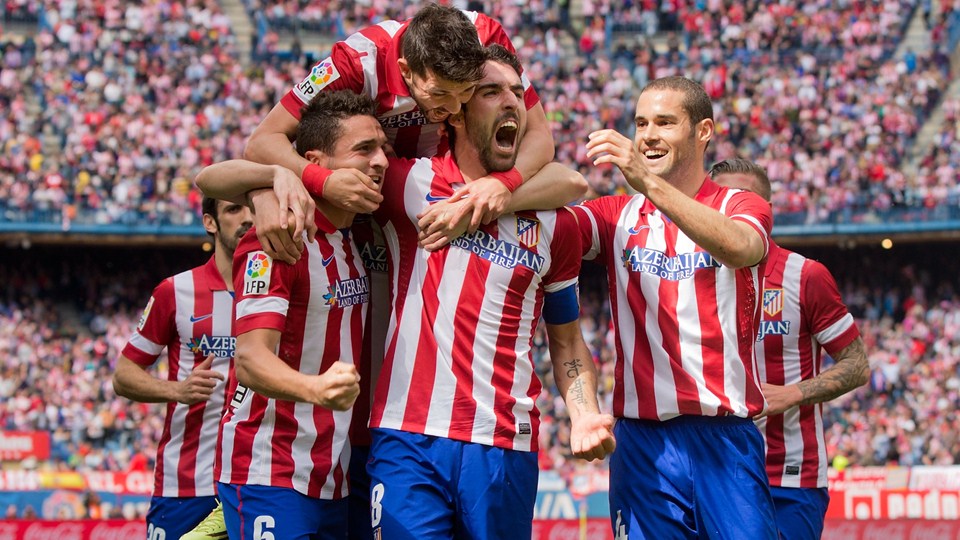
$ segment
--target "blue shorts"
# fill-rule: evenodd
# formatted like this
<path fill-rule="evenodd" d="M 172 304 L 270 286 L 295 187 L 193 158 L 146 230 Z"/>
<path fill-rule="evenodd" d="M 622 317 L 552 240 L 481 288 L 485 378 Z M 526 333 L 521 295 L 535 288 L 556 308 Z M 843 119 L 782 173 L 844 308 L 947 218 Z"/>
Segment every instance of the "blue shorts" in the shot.
<path fill-rule="evenodd" d="M 656 540 L 708 538 L 712 539 L 777 540 L 775 514 L 764 463 L 764 445 L 761 435 L 751 420 L 734 417 L 681 416 L 665 422 L 619 418 L 613 430 L 618 444 L 610 462 L 610 509 L 615 538 Z"/>
<path fill-rule="evenodd" d="M 309 497 L 289 488 L 254 485 L 243 485 L 218 483 L 218 494 L 223 505 L 224 518 L 230 540 L 260 540 L 268 537 L 277 540 L 343 540 L 347 538 L 347 499 L 328 500 Z"/>
<path fill-rule="evenodd" d="M 825 516 L 829 502 L 829 493 L 827 488 L 788 488 L 772 486 L 771 491 L 775 505 L 777 526 L 782 540 L 819 540 L 822 534 Z"/>
<path fill-rule="evenodd" d="M 426 540 L 516 538 L 531 538 L 533 513 L 539 473 L 536 453 L 512 450 L 436 437 L 385 429 L 374 429 L 368 470 L 371 478 L 371 519 L 375 537 L 392 540 Z"/>
<path fill-rule="evenodd" d="M 349 469 L 349 505 L 348 536 L 350 540 L 373 540 L 371 523 L 370 502 L 370 478 L 366 468 L 369 456 L 369 446 L 352 446 Z"/>
<path fill-rule="evenodd" d="M 152 538 L 165 538 L 169 540 L 179 540 L 180 536 L 190 531 L 206 517 L 218 505 L 216 496 L 190 497 L 161 497 L 153 496 L 151 502 L 146 519 L 148 540 Z"/>

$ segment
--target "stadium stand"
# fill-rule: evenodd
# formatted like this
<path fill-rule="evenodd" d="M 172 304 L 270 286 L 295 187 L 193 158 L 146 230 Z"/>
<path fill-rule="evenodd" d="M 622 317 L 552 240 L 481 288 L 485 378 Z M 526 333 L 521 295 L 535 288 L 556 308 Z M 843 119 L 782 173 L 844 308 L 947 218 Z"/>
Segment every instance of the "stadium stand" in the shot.
<path fill-rule="evenodd" d="M 944 2 L 926 17 L 933 50 L 895 56 L 912 13 L 928 4 L 909 0 L 783 3 L 719 0 L 676 1 L 540 0 L 524 4 L 486 0 L 462 3 L 498 17 L 511 34 L 545 106 L 557 144 L 557 158 L 583 172 L 595 195 L 627 191 L 615 169 L 590 166 L 582 144 L 589 132 L 606 126 L 629 134 L 636 92 L 653 77 L 683 73 L 703 82 L 714 99 L 720 133 L 711 160 L 743 155 L 765 165 L 773 182 L 777 224 L 878 223 L 960 218 L 960 101 L 955 94 L 940 102 L 954 71 L 949 65 L 960 38 L 960 2 Z M 1 4 L 3 21 L 36 26 L 35 33 L 0 36 L 0 225 L 27 230 L 35 223 L 114 225 L 156 224 L 198 226 L 199 194 L 190 181 L 204 164 L 240 156 L 246 135 L 323 51 L 279 51 L 279 32 L 311 32 L 336 40 L 367 24 L 412 13 L 419 2 L 295 0 L 248 0 L 246 7 L 257 34 L 254 60 L 241 58 L 227 19 L 216 0 L 175 2 L 5 1 Z M 160 278 L 203 261 L 202 252 L 151 248 L 127 252 L 54 248 L 15 249 L 7 246 L 0 253 L 0 425 L 6 431 L 45 430 L 53 435 L 50 461 L 21 464 L 41 470 L 151 471 L 162 415 L 157 405 L 134 405 L 113 395 L 108 375 L 152 287 Z M 824 406 L 828 452 L 857 465 L 960 465 L 960 297 L 956 288 L 956 245 L 925 245 L 881 251 L 870 248 L 797 250 L 823 260 L 834 272 L 871 352 L 870 385 Z M 543 331 L 536 336 L 538 371 L 544 380 L 541 467 L 569 475 L 592 466 L 570 459 L 564 403 L 554 392 Z M 602 273 L 586 268 L 582 287 L 583 332 L 600 367 L 603 400 L 611 396 L 613 343 Z M 938 105 L 944 120 L 921 155 L 915 177 L 900 172 L 920 127 Z"/>

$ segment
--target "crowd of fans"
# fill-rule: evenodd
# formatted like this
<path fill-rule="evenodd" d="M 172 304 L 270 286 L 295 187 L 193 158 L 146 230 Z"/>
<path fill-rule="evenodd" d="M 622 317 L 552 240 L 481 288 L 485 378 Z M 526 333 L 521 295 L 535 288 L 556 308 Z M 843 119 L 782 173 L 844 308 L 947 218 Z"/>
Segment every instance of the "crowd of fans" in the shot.
<path fill-rule="evenodd" d="M 908 178 L 900 171 L 915 136 L 949 82 L 949 45 L 960 32 L 960 6 L 947 2 L 926 17 L 934 48 L 895 59 L 891 56 L 918 4 L 926 11 L 928 2 L 892 0 L 837 3 L 826 0 L 799 4 L 722 0 L 583 0 L 572 14 L 569 0 L 517 2 L 474 0 L 452 4 L 487 12 L 505 24 L 541 97 L 556 139 L 557 159 L 583 172 L 597 195 L 627 190 L 615 168 L 590 166 L 583 144 L 589 131 L 604 127 L 632 133 L 632 112 L 638 90 L 652 78 L 683 73 L 701 82 L 715 101 L 718 134 L 708 160 L 741 155 L 766 166 L 774 183 L 774 204 L 779 224 L 883 219 L 899 208 L 933 209 L 958 205 L 955 182 L 941 182 L 957 173 L 956 139 L 942 133 L 917 176 Z M 20 43 L 5 42 L 0 75 L 0 221 L 46 221 L 58 223 L 190 224 L 200 199 L 191 179 L 205 164 L 240 156 L 246 138 L 267 111 L 325 51 L 303 51 L 297 39 L 293 51 L 278 51 L 279 33 L 317 31 L 336 39 L 382 19 L 410 17 L 421 1 L 248 0 L 249 13 L 257 20 L 255 62 L 238 59 L 236 37 L 216 0 L 173 2 L 70 2 L 49 0 L 41 6 L 9 0 L 4 13 L 34 9 L 39 32 Z"/>
<path fill-rule="evenodd" d="M 957 177 L 960 166 L 960 100 L 946 100 L 944 121 L 913 177 L 900 172 L 914 137 L 950 81 L 948 53 L 960 32 L 960 4 L 942 1 L 943 11 L 926 16 L 934 49 L 892 58 L 913 11 L 928 4 L 911 0 L 784 3 L 718 0 L 582 0 L 573 14 L 569 0 L 514 2 L 476 1 L 462 3 L 497 17 L 507 28 L 541 97 L 557 143 L 557 159 L 581 170 L 597 195 L 627 190 L 615 168 L 590 166 L 583 143 L 591 130 L 610 127 L 631 134 L 636 91 L 653 78 L 683 73 L 703 83 L 715 103 L 718 132 L 710 160 L 742 155 L 765 165 L 773 182 L 777 223 L 868 220 L 900 207 L 936 211 L 959 206 Z M 4 19 L 36 19 L 39 32 L 19 43 L 5 42 L 0 67 L 0 221 L 184 224 L 196 223 L 200 197 L 191 180 L 203 165 L 240 156 L 246 137 L 289 87 L 304 76 L 311 60 L 300 50 L 276 62 L 277 33 L 291 29 L 324 32 L 337 39 L 381 19 L 410 17 L 419 1 L 249 0 L 247 6 L 257 23 L 257 52 L 270 60 L 241 62 L 228 20 L 215 0 L 78 2 L 9 0 L 3 3 Z M 108 376 L 150 290 L 159 279 L 189 266 L 182 256 L 142 255 L 154 275 L 114 272 L 95 260 L 0 260 L 6 280 L 0 294 L 0 426 L 5 430 L 45 430 L 53 434 L 50 462 L 25 465 L 64 470 L 148 470 L 153 464 L 162 406 L 132 404 L 113 395 Z M 826 406 L 828 451 L 858 465 L 960 464 L 957 407 L 960 402 L 960 300 L 947 277 L 924 274 L 923 268 L 956 269 L 952 260 L 894 270 L 912 257 L 878 260 L 873 280 L 856 280 L 853 269 L 834 269 L 871 352 L 871 384 Z M 569 472 L 583 464 L 570 459 L 564 407 L 552 381 L 543 333 L 536 338 L 536 359 L 544 381 L 541 466 Z M 582 300 L 584 334 L 601 368 L 601 393 L 609 411 L 613 377 L 613 336 L 601 278 L 588 272 Z"/>
<path fill-rule="evenodd" d="M 151 470 L 162 423 L 163 405 L 135 404 L 114 394 L 109 380 L 116 358 L 132 331 L 152 286 L 166 275 L 201 262 L 202 254 L 147 251 L 117 253 L 107 250 L 91 252 L 6 251 L 0 269 L 8 278 L 0 294 L 0 427 L 6 431 L 50 431 L 53 451 L 49 462 L 21 464 L 46 470 Z M 845 301 L 857 320 L 870 356 L 871 376 L 868 385 L 823 406 L 828 456 L 842 456 L 851 466 L 960 464 L 960 319 L 960 293 L 956 286 L 957 264 L 948 251 L 929 245 L 884 252 L 867 250 L 810 252 L 833 269 Z M 542 413 L 540 467 L 568 474 L 590 467 L 605 467 L 605 463 L 590 465 L 570 457 L 568 416 L 554 383 L 543 328 L 534 339 L 534 357 L 544 385 L 538 404 Z M 600 370 L 601 406 L 609 412 L 612 406 L 614 338 L 605 291 L 604 274 L 594 265 L 585 265 L 581 286 L 582 330 Z M 137 260 L 141 272 L 120 272 L 128 260 Z"/>

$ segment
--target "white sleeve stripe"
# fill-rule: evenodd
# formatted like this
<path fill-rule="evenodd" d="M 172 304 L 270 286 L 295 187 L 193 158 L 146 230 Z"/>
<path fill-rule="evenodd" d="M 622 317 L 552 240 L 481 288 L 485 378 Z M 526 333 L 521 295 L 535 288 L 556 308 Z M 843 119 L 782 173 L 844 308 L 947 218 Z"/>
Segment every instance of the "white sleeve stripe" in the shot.
<path fill-rule="evenodd" d="M 156 343 L 140 334 L 139 332 L 135 332 L 129 340 L 129 344 L 147 354 L 156 356 L 162 352 L 164 346 Z"/>
<path fill-rule="evenodd" d="M 544 287 L 544 291 L 550 293 L 557 292 L 577 283 L 578 280 L 577 276 L 567 280 L 551 283 Z"/>
<path fill-rule="evenodd" d="M 765 257 L 769 250 L 769 239 L 766 231 L 755 217 L 745 214 L 738 214 L 729 217 L 732 218 L 738 218 L 747 221 L 754 226 L 761 235 L 764 245 L 764 255 Z"/>
<path fill-rule="evenodd" d="M 838 338 L 850 329 L 854 324 L 854 318 L 849 312 L 847 314 L 834 323 L 827 328 L 817 333 L 815 336 L 818 342 L 822 344 L 827 344 Z"/>
<path fill-rule="evenodd" d="M 289 301 L 285 299 L 273 297 L 267 298 L 248 298 L 241 301 L 237 304 L 236 313 L 236 318 L 239 319 L 251 315 L 263 313 L 275 313 L 286 316 L 289 305 Z"/>
<path fill-rule="evenodd" d="M 594 260 L 599 254 L 599 233 L 597 221 L 591 209 L 584 206 L 580 207 L 589 218 L 591 225 L 591 243 L 590 248 L 583 257 L 583 260 Z"/>

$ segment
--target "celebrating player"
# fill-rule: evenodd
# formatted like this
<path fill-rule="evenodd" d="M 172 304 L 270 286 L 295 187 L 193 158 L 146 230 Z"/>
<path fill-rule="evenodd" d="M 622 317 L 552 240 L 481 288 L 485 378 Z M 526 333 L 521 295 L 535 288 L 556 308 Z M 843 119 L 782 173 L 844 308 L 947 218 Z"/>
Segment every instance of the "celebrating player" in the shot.
<path fill-rule="evenodd" d="M 251 136 L 244 156 L 256 162 L 282 165 L 301 176 L 305 186 L 280 202 L 282 214 L 276 219 L 257 217 L 257 226 L 268 252 L 291 262 L 299 255 L 293 238 L 299 238 L 299 226 L 291 237 L 283 229 L 288 206 L 302 220 L 313 201 L 306 193 L 325 198 L 334 205 L 353 212 L 372 212 L 383 198 L 369 177 L 356 170 L 333 171 L 302 158 L 289 143 L 295 138 L 300 108 L 319 92 L 345 89 L 377 99 L 377 116 L 397 156 L 406 158 L 429 157 L 446 152 L 442 121 L 458 111 L 471 96 L 483 71 L 484 45 L 497 43 L 513 51 L 513 46 L 500 24 L 483 14 L 429 4 L 407 22 L 385 21 L 360 31 L 335 44 L 329 57 L 323 60 L 275 106 Z M 523 103 L 528 110 L 529 126 L 522 139 L 516 167 L 492 174 L 500 179 L 485 178 L 467 188 L 471 195 L 463 213 L 472 211 L 474 225 L 504 211 L 509 193 L 553 159 L 554 143 L 538 95 L 525 77 Z"/>
<path fill-rule="evenodd" d="M 347 471 L 351 453 L 347 437 L 351 421 L 351 408 L 360 390 L 356 365 L 362 354 L 362 336 L 369 297 L 369 282 L 355 246 L 347 231 L 355 216 L 320 199 L 315 216 L 321 234 L 305 245 L 304 254 L 294 265 L 273 261 L 262 249 L 254 233 L 246 236 L 238 249 L 234 266 L 234 282 L 238 288 L 236 381 L 224 423 L 217 473 L 228 531 L 235 538 L 258 538 L 269 532 L 275 538 L 345 538 L 347 533 Z M 369 97 L 348 92 L 322 93 L 305 108 L 297 132 L 300 150 L 309 161 L 334 170 L 355 169 L 379 184 L 387 165 L 385 136 L 374 116 L 374 103 Z M 234 160 L 206 168 L 197 181 L 205 191 L 228 197 L 240 196 L 278 175 L 294 176 L 287 168 Z"/>
<path fill-rule="evenodd" d="M 835 280 L 823 264 L 782 248 L 771 242 L 764 273 L 761 320 L 756 349 L 763 392 L 768 404 L 765 414 L 755 421 L 766 441 L 766 467 L 776 511 L 776 518 L 781 540 L 814 540 L 820 538 L 829 499 L 821 404 L 853 390 L 868 382 L 869 366 L 863 342 L 853 318 L 842 301 Z M 751 161 L 737 158 L 723 161 L 713 166 L 710 173 L 716 184 L 751 191 L 770 201 L 770 184 L 764 169 Z M 824 348 L 835 361 L 835 365 L 821 372 L 821 355 Z"/>
<path fill-rule="evenodd" d="M 586 154 L 597 164 L 614 163 L 640 195 L 599 198 L 576 209 L 583 234 L 585 259 L 597 259 L 607 267 L 617 344 L 613 402 L 618 450 L 611 458 L 610 504 L 616 538 L 776 538 L 773 507 L 763 467 L 763 440 L 751 418 L 761 413 L 765 405 L 754 363 L 752 350 L 758 322 L 759 265 L 766 255 L 772 221 L 769 205 L 756 194 L 720 187 L 709 179 L 703 166 L 704 152 L 715 131 L 710 99 L 700 85 L 679 76 L 653 80 L 642 90 L 636 106 L 634 142 L 611 129 L 590 133 Z"/>
<path fill-rule="evenodd" d="M 217 507 L 214 482 L 214 459 L 219 426 L 225 403 L 225 379 L 234 353 L 233 318 L 232 258 L 240 238 L 252 227 L 251 212 L 243 205 L 205 197 L 202 202 L 204 228 L 214 237 L 214 254 L 206 264 L 166 279 L 155 288 L 133 335 L 121 353 L 113 378 L 116 394 L 141 402 L 167 402 L 166 421 L 157 451 L 154 492 L 147 518 L 148 538 L 180 538 Z M 155 363 L 165 346 L 168 352 L 168 377 L 165 381 L 151 375 L 145 370 Z"/>
<path fill-rule="evenodd" d="M 530 538 L 538 474 L 536 457 L 539 415 L 534 403 L 541 389 L 531 358 L 532 337 L 541 314 L 546 322 L 555 377 L 571 413 L 573 453 L 588 459 L 601 458 L 613 450 L 612 417 L 600 414 L 596 398 L 596 370 L 579 330 L 576 284 L 579 271 L 576 222 L 570 210 L 505 214 L 473 233 L 462 235 L 445 248 L 429 253 L 418 245 L 417 215 L 434 200 L 447 198 L 458 186 L 514 166 L 527 118 L 518 60 L 506 48 L 492 45 L 481 82 L 461 112 L 449 118 L 452 155 L 392 162 L 384 184 L 384 201 L 374 216 L 383 226 L 393 271 L 391 315 L 383 368 L 376 390 L 371 420 L 371 514 L 375 535 L 393 539 Z"/>

